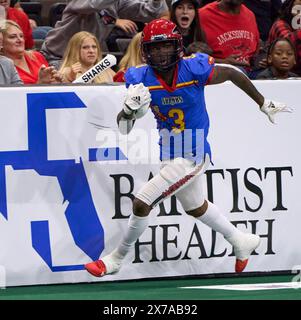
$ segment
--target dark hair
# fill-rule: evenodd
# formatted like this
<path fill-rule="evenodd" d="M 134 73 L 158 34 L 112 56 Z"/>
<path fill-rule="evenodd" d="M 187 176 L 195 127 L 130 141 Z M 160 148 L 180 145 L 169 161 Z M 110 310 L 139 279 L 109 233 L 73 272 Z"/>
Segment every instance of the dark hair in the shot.
<path fill-rule="evenodd" d="M 277 42 L 281 41 L 285 41 L 289 43 L 292 48 L 293 49 L 296 60 L 297 60 L 297 55 L 295 46 L 292 41 L 288 38 L 277 38 L 269 45 L 267 53 L 267 57 L 269 57 L 269 55 L 271 55 Z"/>
<path fill-rule="evenodd" d="M 190 28 L 192 32 L 192 37 L 193 41 L 207 42 L 206 39 L 205 33 L 204 32 L 201 28 L 198 15 L 198 7 L 196 6 L 194 1 L 191 1 L 195 8 L 195 17 L 190 27 Z M 170 20 L 176 24 L 178 26 L 177 20 L 175 14 L 176 7 L 182 2 L 180 1 L 171 7 L 171 15 Z"/>
<path fill-rule="evenodd" d="M 16 3 L 21 2 L 18 0 L 11 0 L 10 5 L 10 7 L 14 7 Z"/>
<path fill-rule="evenodd" d="M 285 21 L 289 24 L 291 24 L 292 18 L 293 20 L 292 10 L 295 0 L 285 0 L 282 4 L 280 11 L 280 15 L 279 16 L 280 19 Z"/>

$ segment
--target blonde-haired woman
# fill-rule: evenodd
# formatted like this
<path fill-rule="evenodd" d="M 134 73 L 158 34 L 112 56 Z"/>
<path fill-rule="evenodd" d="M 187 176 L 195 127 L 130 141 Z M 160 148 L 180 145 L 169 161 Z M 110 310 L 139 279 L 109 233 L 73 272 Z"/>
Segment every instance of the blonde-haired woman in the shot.
<path fill-rule="evenodd" d="M 4 20 L 1 25 L 1 31 L 3 35 L 3 44 L 1 53 L 12 60 L 20 77 L 24 84 L 46 84 L 61 83 L 61 77 L 54 67 L 49 67 L 48 63 L 42 54 L 36 51 L 25 51 L 25 43 L 24 34 L 20 26 L 16 22 L 9 20 Z"/>
<path fill-rule="evenodd" d="M 118 71 L 114 77 L 114 81 L 117 82 L 125 82 L 124 75 L 126 71 L 129 67 L 136 66 L 137 66 L 143 63 L 143 61 L 141 53 L 141 44 L 142 32 L 138 32 L 132 39 L 129 45 L 125 54 L 121 60 L 118 66 L 119 67 Z"/>
<path fill-rule="evenodd" d="M 83 74 L 96 64 L 102 59 L 102 52 L 98 41 L 94 35 L 88 32 L 82 31 L 73 35 L 69 41 L 65 52 L 62 64 L 59 70 L 63 77 L 63 81 L 68 83 L 72 82 Z M 107 69 L 101 74 L 97 76 L 93 79 L 92 83 L 99 83 L 112 82 L 115 73 L 111 68 Z"/>

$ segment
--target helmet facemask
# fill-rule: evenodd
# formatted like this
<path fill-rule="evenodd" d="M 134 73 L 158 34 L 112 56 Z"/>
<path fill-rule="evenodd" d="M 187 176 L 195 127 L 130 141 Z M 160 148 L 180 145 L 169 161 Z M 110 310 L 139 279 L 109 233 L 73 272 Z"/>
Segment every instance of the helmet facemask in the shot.
<path fill-rule="evenodd" d="M 165 72 L 170 70 L 180 59 L 182 56 L 182 49 L 181 45 L 177 39 L 168 39 L 166 40 L 154 41 L 144 42 L 142 45 L 142 50 L 144 58 L 147 64 L 151 66 L 152 68 L 161 72 Z"/>

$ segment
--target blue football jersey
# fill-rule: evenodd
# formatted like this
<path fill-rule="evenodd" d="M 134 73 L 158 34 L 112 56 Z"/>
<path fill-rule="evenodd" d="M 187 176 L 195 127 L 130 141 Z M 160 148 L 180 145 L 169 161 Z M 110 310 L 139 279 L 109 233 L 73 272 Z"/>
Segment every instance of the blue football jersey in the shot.
<path fill-rule="evenodd" d="M 204 96 L 204 87 L 209 80 L 213 73 L 214 67 L 214 59 L 206 54 L 197 53 L 191 56 L 181 59 L 177 66 L 173 83 L 171 87 L 166 84 L 154 71 L 151 67 L 145 65 L 138 67 L 132 67 L 128 69 L 125 75 L 126 85 L 142 83 L 149 88 L 152 100 L 151 105 L 151 109 L 156 119 L 160 135 L 160 160 L 171 159 L 178 157 L 191 158 L 198 163 L 203 160 L 205 153 L 211 155 L 210 145 L 207 140 L 209 125 L 209 119 L 206 108 Z"/>

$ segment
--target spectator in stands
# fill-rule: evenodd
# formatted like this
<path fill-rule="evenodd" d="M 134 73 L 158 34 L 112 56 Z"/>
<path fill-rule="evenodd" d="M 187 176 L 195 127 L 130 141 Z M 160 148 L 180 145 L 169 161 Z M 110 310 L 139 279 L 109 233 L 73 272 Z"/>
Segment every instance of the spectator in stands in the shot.
<path fill-rule="evenodd" d="M 301 5 L 301 0 L 286 0 L 282 5 L 279 19 L 275 21 L 270 31 L 269 38 L 269 43 L 272 43 L 275 39 L 280 38 L 288 38 L 292 42 L 296 49 L 297 55 L 296 67 L 292 70 L 300 76 L 301 76 L 301 29 L 300 12 L 299 15 L 299 20 L 297 16 L 298 12 L 294 6 Z"/>
<path fill-rule="evenodd" d="M 267 60 L 269 67 L 258 75 L 255 79 L 285 79 L 293 77 L 298 77 L 298 75 L 291 72 L 296 63 L 296 52 L 294 46 L 291 41 L 287 38 L 280 38 L 273 41 L 269 48 Z"/>
<path fill-rule="evenodd" d="M 58 73 L 53 67 L 49 67 L 47 62 L 43 56 L 43 55 L 36 51 L 25 51 L 25 43 L 24 36 L 23 32 L 18 24 L 13 21 L 6 20 L 3 27 L 3 49 L 2 51 L 5 56 L 13 60 L 15 66 L 20 77 L 25 84 L 49 84 L 61 82 L 61 77 Z"/>
<path fill-rule="evenodd" d="M 25 48 L 28 49 L 33 48 L 34 44 L 34 42 L 32 36 L 32 30 L 30 24 L 29 19 L 26 13 L 22 11 L 15 8 L 10 7 L 10 1 L 12 0 L 0 0 L 0 6 L 3 6 L 5 9 L 6 16 L 3 18 L 14 21 L 20 26 L 22 31 L 23 31 L 25 43 Z"/>
<path fill-rule="evenodd" d="M 21 83 L 23 83 L 20 78 L 12 61 L 8 58 L 1 55 L 0 56 L 0 85 L 23 84 Z M 2 51 L 3 40 L 3 36 L 2 32 L 3 30 L 1 24 L 0 26 L 0 50 Z"/>
<path fill-rule="evenodd" d="M 129 67 L 137 66 L 143 63 L 143 60 L 141 52 L 141 44 L 142 32 L 139 32 L 134 36 L 129 45 L 125 54 L 121 60 L 118 67 L 118 71 L 114 77 L 114 81 L 117 82 L 125 82 L 124 75 L 126 71 Z"/>
<path fill-rule="evenodd" d="M 35 20 L 31 19 L 29 19 L 30 24 L 32 31 L 32 35 L 33 39 L 42 39 L 42 40 L 46 38 L 47 34 L 52 28 L 53 27 L 47 26 L 38 26 Z M 20 0 L 11 0 L 10 6 L 14 8 L 18 9 L 24 12 L 20 3 Z"/>
<path fill-rule="evenodd" d="M 63 13 L 62 20 L 57 22 L 54 29 L 49 32 L 41 49 L 41 51 L 49 62 L 54 65 L 58 65 L 62 58 L 69 39 L 76 33 L 80 31 L 87 31 L 95 35 L 104 51 L 107 51 L 106 42 L 107 38 L 115 26 L 117 18 L 144 22 L 148 22 L 165 14 L 168 10 L 165 0 L 151 0 L 147 2 L 143 0 L 97 0 L 93 1 L 89 0 L 71 0 L 67 5 Z M 115 19 L 109 19 L 105 12 L 100 11 L 107 8 L 110 13 L 115 12 Z"/>
<path fill-rule="evenodd" d="M 256 54 L 259 47 L 259 34 L 254 14 L 242 4 L 242 0 L 220 0 L 209 4 L 199 9 L 199 18 L 201 26 L 205 32 L 207 43 L 213 51 L 212 56 L 216 58 L 216 62 L 232 64 L 233 65 L 239 66 L 245 71 L 249 73 L 252 61 Z"/>
<path fill-rule="evenodd" d="M 184 52 L 187 53 L 187 47 L 192 43 L 196 41 L 201 42 L 206 42 L 205 35 L 200 26 L 198 17 L 198 13 L 199 1 L 197 0 L 172 0 L 171 5 L 171 16 L 170 20 L 174 22 L 178 27 L 182 35 L 183 39 Z"/>
<path fill-rule="evenodd" d="M 143 30 L 145 23 L 140 21 L 125 19 L 115 18 L 118 14 L 112 5 L 111 7 L 105 10 L 102 10 L 103 17 L 109 21 L 114 21 L 112 22 L 116 24 L 106 40 L 106 43 L 109 51 L 123 51 L 119 44 L 116 40 L 121 39 L 128 39 L 124 42 L 129 44 L 134 35 Z M 164 11 L 160 17 L 160 18 L 164 18 L 169 19 L 170 17 L 169 11 Z"/>
<path fill-rule="evenodd" d="M 260 35 L 260 39 L 267 42 L 270 29 L 272 25 L 279 15 L 282 2 L 281 0 L 244 0 L 243 2 L 245 6 L 251 10 L 255 15 Z"/>
<path fill-rule="evenodd" d="M 99 43 L 93 34 L 83 31 L 75 34 L 70 40 L 67 46 L 60 71 L 60 72 L 63 77 L 63 82 L 72 82 L 87 71 L 102 59 L 102 52 Z M 92 83 L 97 83 L 112 82 L 115 74 L 113 70 L 109 68 L 104 71 L 104 72 L 93 79 Z"/>

